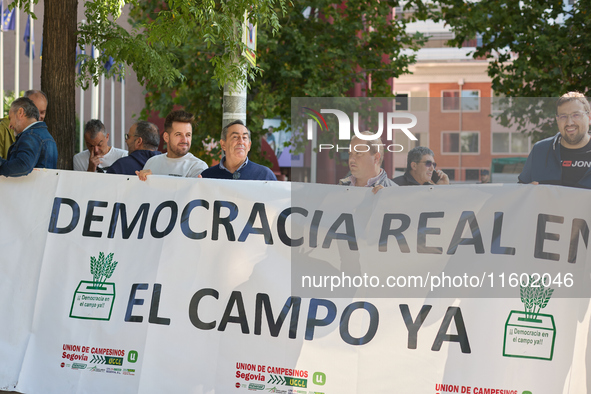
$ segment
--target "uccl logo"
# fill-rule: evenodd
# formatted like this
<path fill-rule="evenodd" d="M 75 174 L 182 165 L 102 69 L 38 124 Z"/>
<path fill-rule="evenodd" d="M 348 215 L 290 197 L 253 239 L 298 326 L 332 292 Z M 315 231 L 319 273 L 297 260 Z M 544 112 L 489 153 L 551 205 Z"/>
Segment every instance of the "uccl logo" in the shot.
<path fill-rule="evenodd" d="M 410 113 L 402 112 L 387 112 L 389 113 L 378 112 L 378 131 L 371 135 L 364 135 L 359 129 L 359 112 L 353 112 L 353 127 L 354 137 L 364 141 L 371 141 L 382 137 L 385 128 L 387 141 L 393 141 L 393 130 L 401 130 L 411 140 L 415 141 L 418 139 L 408 130 L 417 125 L 417 120 L 416 116 Z M 351 140 L 351 122 L 349 117 L 345 112 L 335 109 L 322 109 L 318 112 L 308 107 L 302 107 L 304 113 L 311 117 L 307 122 L 307 139 L 312 141 L 314 132 L 314 121 L 319 126 L 320 130 L 328 132 L 329 131 L 327 123 L 322 114 L 331 114 L 337 116 L 338 126 L 338 140 Z M 402 152 L 403 146 L 399 144 L 373 144 L 357 144 L 353 149 L 358 152 L 365 152 L 370 150 L 370 145 L 377 145 L 378 149 L 387 150 L 390 152 Z M 335 145 L 331 144 L 319 144 L 319 152 L 326 150 L 335 149 Z M 336 145 L 336 150 L 346 150 L 351 151 L 351 145 L 343 146 Z M 395 119 L 403 118 L 410 119 L 410 123 L 395 123 Z M 384 129 L 384 122 L 386 126 Z"/>

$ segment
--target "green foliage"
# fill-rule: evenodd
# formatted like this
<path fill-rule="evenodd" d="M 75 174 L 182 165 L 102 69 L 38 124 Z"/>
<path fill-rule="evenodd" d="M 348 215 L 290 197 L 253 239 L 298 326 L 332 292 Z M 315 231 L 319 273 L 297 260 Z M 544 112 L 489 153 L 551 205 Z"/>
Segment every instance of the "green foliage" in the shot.
<path fill-rule="evenodd" d="M 522 1 L 504 0 L 488 0 L 476 2 L 459 0 L 439 0 L 438 4 L 441 8 L 431 13 L 433 17 L 443 20 L 451 27 L 456 36 L 450 44 L 460 47 L 465 40 L 481 35 L 482 43 L 473 54 L 474 58 L 485 58 L 489 60 L 488 74 L 492 79 L 492 90 L 508 97 L 558 97 L 569 91 L 577 91 L 587 94 L 591 88 L 591 71 L 589 67 L 591 44 L 591 13 L 587 7 L 588 2 L 576 1 L 572 6 L 563 0 L 526 0 Z M 557 133 L 555 122 L 547 117 L 554 112 L 547 100 L 519 110 L 526 110 L 529 124 L 539 125 L 536 140 Z M 524 131 L 523 122 L 518 122 L 518 116 L 511 117 Z M 538 115 L 544 112 L 545 120 Z"/>
<path fill-rule="evenodd" d="M 546 307 L 553 293 L 554 289 L 549 287 L 545 287 L 541 280 L 534 283 L 534 277 L 530 275 L 526 287 L 520 282 L 520 290 L 521 300 L 525 306 L 526 318 L 535 320 L 540 312 L 540 310 Z"/>
<path fill-rule="evenodd" d="M 5 116 L 7 117 L 12 103 L 16 98 L 25 96 L 24 95 L 24 91 L 21 91 L 19 96 L 15 98 L 14 91 L 10 91 L 6 90 L 4 92 L 4 100 L 3 107 Z"/>
<path fill-rule="evenodd" d="M 285 11 L 278 3 L 275 10 L 267 9 L 270 14 L 279 16 L 272 21 L 282 26 L 278 32 L 274 24 L 259 20 L 257 42 L 257 77 L 250 73 L 247 107 L 248 125 L 252 133 L 253 145 L 250 156 L 258 162 L 256 145 L 264 133 L 262 129 L 263 119 L 278 117 L 284 120 L 284 128 L 291 122 L 291 97 L 342 97 L 347 95 L 357 82 L 365 84 L 367 95 L 377 97 L 392 97 L 392 90 L 387 79 L 407 72 L 415 57 L 400 54 L 404 47 L 417 48 L 422 41 L 420 36 L 408 36 L 405 31 L 406 20 L 402 19 L 389 20 L 393 7 L 399 4 L 395 1 L 351 0 L 340 5 L 326 0 L 294 0 Z M 174 46 L 175 42 L 167 42 L 170 52 L 175 55 L 178 68 L 187 79 L 172 87 L 149 82 L 147 90 L 145 117 L 153 110 L 163 117 L 177 105 L 197 115 L 192 152 L 205 160 L 210 160 L 203 144 L 218 140 L 222 122 L 222 97 L 221 84 L 216 69 L 219 61 L 231 61 L 226 55 L 227 46 L 220 41 L 214 43 L 202 38 L 201 25 L 186 25 L 187 33 L 182 45 Z M 171 15 L 175 11 L 159 10 L 160 1 L 145 1 L 135 6 L 132 16 L 136 24 L 156 17 Z M 220 150 L 216 149 L 211 154 L 217 158 Z M 168 2 L 169 8 L 175 2 Z"/>
<path fill-rule="evenodd" d="M 107 72 L 104 68 L 105 63 L 112 57 L 115 64 L 128 63 L 138 75 L 138 80 L 141 84 L 148 80 L 163 84 L 171 85 L 182 77 L 180 73 L 174 66 L 174 57 L 159 45 L 149 45 L 147 34 L 143 26 L 136 27 L 129 33 L 116 23 L 121 14 L 122 5 L 131 1 L 113 0 L 97 0 L 85 2 L 85 17 L 86 23 L 79 24 L 78 45 L 81 47 L 94 45 L 98 53 L 96 58 L 93 54 L 79 55 L 78 61 L 82 63 L 82 73 L 78 76 L 77 83 L 87 89 L 90 80 L 97 84 L 100 74 L 104 73 L 107 78 L 121 72 L 118 67 L 113 67 Z M 132 5 L 137 1 L 131 0 Z"/>
<path fill-rule="evenodd" d="M 245 46 L 241 40 L 241 30 L 236 28 L 235 21 L 243 21 L 246 12 L 251 22 L 269 25 L 274 33 L 279 27 L 275 6 L 280 13 L 285 7 L 285 0 L 228 0 L 224 2 L 183 0 L 89 0 L 85 2 L 85 22 L 78 25 L 78 46 L 93 45 L 98 51 L 98 56 L 89 55 L 79 55 L 78 59 L 82 65 L 82 72 L 77 79 L 77 83 L 86 89 L 92 80 L 96 85 L 101 74 L 108 78 L 123 72 L 119 67 L 113 67 L 108 71 L 103 67 L 111 56 L 115 65 L 125 63 L 131 66 L 142 84 L 148 83 L 170 87 L 183 80 L 184 76 L 177 67 L 177 59 L 171 49 L 177 48 L 186 42 L 191 34 L 208 47 L 225 45 L 224 51 L 209 59 L 213 66 L 212 74 L 219 86 L 240 80 L 247 62 L 240 56 Z M 134 24 L 132 31 L 128 32 L 116 23 L 125 4 L 131 4 L 135 9 L 148 7 L 151 11 L 146 17 Z M 17 6 L 34 17 L 28 10 L 29 0 L 14 0 L 9 6 Z M 257 68 L 247 68 L 249 75 L 254 76 Z M 33 0 L 36 5 L 38 0 Z"/>
<path fill-rule="evenodd" d="M 103 252 L 100 252 L 98 258 L 96 258 L 93 256 L 90 257 L 91 262 L 90 267 L 91 274 L 93 275 L 93 288 L 97 289 L 101 288 L 107 279 L 111 277 L 118 263 L 117 261 L 113 261 L 114 253 L 111 253 L 106 256 Z"/>

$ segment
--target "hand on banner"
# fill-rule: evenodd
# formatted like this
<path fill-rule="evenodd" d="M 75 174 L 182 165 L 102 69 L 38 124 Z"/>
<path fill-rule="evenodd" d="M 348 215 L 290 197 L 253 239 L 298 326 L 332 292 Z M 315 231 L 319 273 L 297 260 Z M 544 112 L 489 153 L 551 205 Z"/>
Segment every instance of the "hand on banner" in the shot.
<path fill-rule="evenodd" d="M 138 176 L 141 181 L 145 181 L 147 180 L 147 176 L 152 174 L 152 172 L 149 168 L 148 170 L 143 170 L 134 172 L 138 175 Z"/>
<path fill-rule="evenodd" d="M 96 172 L 98 165 L 102 163 L 101 159 L 102 159 L 104 155 L 95 154 L 93 149 L 91 149 L 90 152 L 89 163 L 87 171 L 90 172 Z"/>
<path fill-rule="evenodd" d="M 374 195 L 377 194 L 378 191 L 384 188 L 384 186 L 382 185 L 377 185 L 372 188 L 372 192 Z"/>

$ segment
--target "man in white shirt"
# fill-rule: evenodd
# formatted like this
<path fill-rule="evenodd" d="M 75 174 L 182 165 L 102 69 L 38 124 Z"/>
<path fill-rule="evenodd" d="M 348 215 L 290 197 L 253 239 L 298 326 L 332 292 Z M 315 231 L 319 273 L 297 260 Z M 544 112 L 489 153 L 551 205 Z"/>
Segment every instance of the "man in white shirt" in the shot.
<path fill-rule="evenodd" d="M 110 134 L 106 133 L 104 125 L 100 120 L 92 119 L 85 124 L 84 140 L 88 149 L 75 155 L 73 161 L 75 171 L 104 172 L 116 161 L 121 158 L 127 156 L 128 151 L 109 146 L 109 138 Z"/>
<path fill-rule="evenodd" d="M 166 118 L 164 125 L 164 132 L 162 136 L 167 145 L 167 154 L 155 156 L 149 159 L 146 163 L 142 171 L 135 172 L 141 180 L 145 181 L 150 174 L 183 177 L 199 177 L 202 171 L 208 168 L 207 164 L 189 152 L 192 138 L 192 123 L 194 120 L 194 115 L 185 111 L 179 110 L 171 112 Z"/>

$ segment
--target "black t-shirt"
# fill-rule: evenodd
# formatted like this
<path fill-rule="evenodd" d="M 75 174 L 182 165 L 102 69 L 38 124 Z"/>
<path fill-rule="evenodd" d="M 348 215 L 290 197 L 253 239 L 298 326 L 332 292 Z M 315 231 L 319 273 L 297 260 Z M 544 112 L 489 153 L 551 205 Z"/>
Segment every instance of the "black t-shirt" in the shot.
<path fill-rule="evenodd" d="M 576 187 L 579 181 L 591 167 L 591 140 L 584 147 L 576 149 L 570 149 L 560 146 L 560 153 L 562 161 L 562 185 Z"/>

